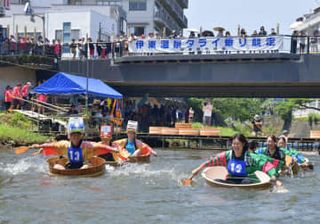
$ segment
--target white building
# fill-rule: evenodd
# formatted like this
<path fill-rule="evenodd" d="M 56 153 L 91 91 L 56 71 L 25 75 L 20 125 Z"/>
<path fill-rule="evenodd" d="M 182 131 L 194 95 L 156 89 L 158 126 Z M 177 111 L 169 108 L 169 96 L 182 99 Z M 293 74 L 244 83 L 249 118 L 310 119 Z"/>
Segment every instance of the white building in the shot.
<path fill-rule="evenodd" d="M 43 29 L 45 32 L 44 36 L 50 40 L 59 39 L 65 42 L 70 42 L 72 38 L 77 39 L 88 36 L 94 40 L 93 41 L 97 40 L 100 36 L 102 40 L 107 40 L 125 31 L 126 29 L 126 13 L 122 10 L 121 6 L 113 5 L 93 5 L 89 7 L 82 5 L 68 5 L 66 0 L 45 0 L 47 1 L 35 0 L 31 1 L 33 11 L 36 15 L 31 22 L 31 16 L 24 14 L 24 4 L 20 4 L 23 0 L 11 1 L 18 4 L 12 4 L 10 10 L 6 11 L 6 15 L 0 18 L 0 25 L 7 29 L 9 35 L 22 36 L 26 35 L 31 36 L 38 35 L 43 35 Z M 65 28 L 69 30 L 64 30 Z"/>
<path fill-rule="evenodd" d="M 301 32 L 302 31 L 306 34 L 310 36 L 312 36 L 316 33 L 320 31 L 320 7 L 319 7 L 315 9 L 314 9 L 312 13 L 309 13 L 297 18 L 295 22 L 291 24 L 290 28 L 297 31 Z"/>
<path fill-rule="evenodd" d="M 127 34 L 132 33 L 136 35 L 147 34 L 152 32 L 156 32 L 167 35 L 175 31 L 179 33 L 182 33 L 183 28 L 187 28 L 188 24 L 188 20 L 184 14 L 184 9 L 188 8 L 189 0 L 29 0 L 36 13 L 44 13 L 49 9 L 54 12 L 57 7 L 61 6 L 68 9 L 71 5 L 74 8 L 85 8 L 97 11 L 97 7 L 100 14 L 105 15 L 106 12 L 100 12 L 106 7 L 112 7 L 117 8 L 117 13 L 121 18 L 118 24 L 119 30 Z M 23 13 L 22 9 L 26 0 L 11 0 L 12 6 L 10 11 L 6 11 L 7 16 L 21 14 Z M 42 29 L 40 25 L 38 30 Z"/>

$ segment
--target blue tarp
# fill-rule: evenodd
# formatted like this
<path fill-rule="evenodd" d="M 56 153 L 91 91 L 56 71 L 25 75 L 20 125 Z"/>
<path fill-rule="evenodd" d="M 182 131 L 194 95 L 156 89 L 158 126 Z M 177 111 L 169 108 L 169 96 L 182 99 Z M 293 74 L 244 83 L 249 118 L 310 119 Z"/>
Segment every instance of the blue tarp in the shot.
<path fill-rule="evenodd" d="M 86 94 L 87 78 L 85 77 L 78 76 L 67 74 L 60 72 L 55 75 L 39 86 L 33 89 L 32 92 L 37 93 L 41 93 L 49 95 L 67 95 L 82 94 Z M 88 81 L 88 94 L 100 97 L 107 97 L 111 98 L 120 99 L 123 97 L 121 93 L 118 92 L 100 80 L 89 78 Z"/>

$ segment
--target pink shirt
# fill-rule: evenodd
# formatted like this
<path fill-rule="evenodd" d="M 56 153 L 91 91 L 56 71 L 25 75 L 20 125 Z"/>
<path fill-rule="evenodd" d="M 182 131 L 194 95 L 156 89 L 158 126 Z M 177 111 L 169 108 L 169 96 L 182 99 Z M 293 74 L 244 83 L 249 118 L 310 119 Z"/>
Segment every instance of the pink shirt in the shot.
<path fill-rule="evenodd" d="M 22 92 L 22 96 L 25 97 L 28 95 L 29 88 L 29 84 L 28 86 L 27 84 L 23 86 L 21 92 Z"/>
<path fill-rule="evenodd" d="M 47 97 L 45 96 L 47 95 L 42 94 L 38 94 L 37 96 L 38 100 L 42 102 L 46 102 Z"/>
<path fill-rule="evenodd" d="M 12 102 L 12 94 L 10 90 L 6 90 L 5 93 L 5 102 Z"/>
<path fill-rule="evenodd" d="M 13 88 L 13 94 L 11 94 L 15 97 L 19 97 L 20 99 L 22 95 L 21 94 L 21 88 L 17 86 Z"/>

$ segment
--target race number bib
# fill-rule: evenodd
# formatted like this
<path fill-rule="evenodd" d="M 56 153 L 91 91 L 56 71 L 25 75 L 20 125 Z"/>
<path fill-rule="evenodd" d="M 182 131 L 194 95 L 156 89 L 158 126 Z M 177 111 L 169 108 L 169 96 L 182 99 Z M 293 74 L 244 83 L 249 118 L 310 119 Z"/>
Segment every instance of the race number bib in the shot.
<path fill-rule="evenodd" d="M 247 176 L 246 166 L 246 162 L 245 161 L 237 160 L 230 160 L 228 164 L 228 171 L 230 175 L 235 176 Z"/>

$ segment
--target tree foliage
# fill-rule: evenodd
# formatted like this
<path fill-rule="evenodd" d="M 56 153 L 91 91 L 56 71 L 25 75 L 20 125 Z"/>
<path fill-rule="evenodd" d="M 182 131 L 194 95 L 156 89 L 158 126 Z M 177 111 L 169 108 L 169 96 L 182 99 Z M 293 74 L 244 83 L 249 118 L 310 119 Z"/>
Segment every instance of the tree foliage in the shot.
<path fill-rule="evenodd" d="M 261 114 L 265 109 L 262 104 L 266 101 L 265 99 L 247 98 L 214 98 L 210 99 L 212 103 L 213 107 L 213 111 L 216 115 L 222 119 L 232 118 L 234 120 L 238 120 L 242 122 L 252 119 L 255 114 Z M 197 120 L 202 119 L 202 105 L 207 99 L 191 98 L 188 101 L 189 105 L 193 107 L 195 111 L 196 117 Z"/>

